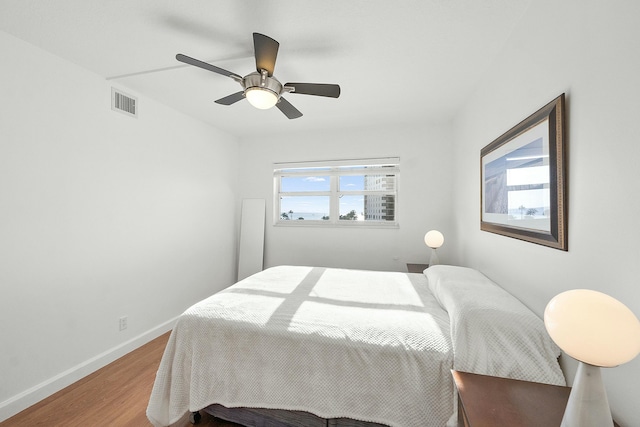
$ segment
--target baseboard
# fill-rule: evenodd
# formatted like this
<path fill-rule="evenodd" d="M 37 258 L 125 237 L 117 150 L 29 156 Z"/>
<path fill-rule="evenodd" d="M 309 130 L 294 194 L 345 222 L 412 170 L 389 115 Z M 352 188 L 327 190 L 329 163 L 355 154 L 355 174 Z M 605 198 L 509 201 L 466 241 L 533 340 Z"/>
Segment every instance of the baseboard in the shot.
<path fill-rule="evenodd" d="M 164 323 L 129 340 L 65 371 L 0 403 L 0 423 L 79 380 L 103 367 L 174 328 L 177 317 Z"/>

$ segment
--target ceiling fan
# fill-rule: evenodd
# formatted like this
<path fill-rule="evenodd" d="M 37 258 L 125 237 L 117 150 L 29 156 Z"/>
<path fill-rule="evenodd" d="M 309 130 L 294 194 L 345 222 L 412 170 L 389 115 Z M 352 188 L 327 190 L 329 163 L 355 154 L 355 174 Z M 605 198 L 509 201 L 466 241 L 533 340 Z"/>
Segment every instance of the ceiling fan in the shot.
<path fill-rule="evenodd" d="M 177 54 L 176 59 L 181 62 L 205 69 L 231 78 L 240 84 L 243 90 L 217 100 L 214 102 L 224 105 L 231 105 L 245 98 L 255 107 L 261 109 L 267 109 L 275 106 L 290 119 L 301 117 L 302 113 L 298 110 L 281 95 L 285 93 L 300 94 L 338 98 L 340 94 L 340 86 L 335 84 L 299 83 L 288 83 L 282 84 L 273 76 L 279 43 L 268 36 L 258 33 L 253 33 L 254 51 L 256 62 L 256 72 L 252 72 L 244 77 L 210 64 L 182 54 Z"/>

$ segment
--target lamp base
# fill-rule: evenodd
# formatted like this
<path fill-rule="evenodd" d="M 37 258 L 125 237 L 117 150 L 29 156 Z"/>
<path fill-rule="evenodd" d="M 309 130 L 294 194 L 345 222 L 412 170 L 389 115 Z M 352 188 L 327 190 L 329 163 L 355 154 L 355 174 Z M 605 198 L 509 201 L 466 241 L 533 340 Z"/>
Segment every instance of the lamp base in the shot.
<path fill-rule="evenodd" d="M 435 248 L 431 248 L 431 253 L 429 262 L 429 266 L 432 266 L 440 264 L 440 262 Z"/>
<path fill-rule="evenodd" d="M 600 367 L 594 366 L 580 361 L 574 382 L 565 411 L 562 421 L 561 427 L 612 427 L 614 426 L 606 393 L 602 379 Z"/>

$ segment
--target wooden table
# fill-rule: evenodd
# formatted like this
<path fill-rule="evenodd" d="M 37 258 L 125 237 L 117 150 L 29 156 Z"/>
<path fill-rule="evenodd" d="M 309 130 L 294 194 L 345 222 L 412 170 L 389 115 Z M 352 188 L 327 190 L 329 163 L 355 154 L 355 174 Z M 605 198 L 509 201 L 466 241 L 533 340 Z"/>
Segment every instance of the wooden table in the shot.
<path fill-rule="evenodd" d="M 559 386 L 454 371 L 452 373 L 458 392 L 458 418 L 459 426 L 470 427 L 541 427 L 555 427 L 560 426 L 571 388 Z"/>
<path fill-rule="evenodd" d="M 407 264 L 407 269 L 409 273 L 422 273 L 425 269 L 429 267 L 429 265 L 428 264 L 408 263 Z"/>

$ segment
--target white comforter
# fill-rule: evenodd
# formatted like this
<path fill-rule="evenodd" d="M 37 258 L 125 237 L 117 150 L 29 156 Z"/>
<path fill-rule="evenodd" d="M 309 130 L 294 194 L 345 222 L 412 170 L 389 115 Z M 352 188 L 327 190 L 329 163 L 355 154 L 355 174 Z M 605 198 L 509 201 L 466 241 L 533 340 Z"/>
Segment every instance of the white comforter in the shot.
<path fill-rule="evenodd" d="M 423 275 L 388 272 L 375 272 L 289 266 L 271 268 L 246 279 L 188 309 L 180 318 L 171 335 L 158 372 L 147 411 L 148 418 L 157 426 L 166 426 L 178 421 L 189 411 L 199 410 L 213 403 L 233 407 L 238 406 L 308 411 L 324 418 L 344 417 L 402 427 L 443 426 L 453 412 L 453 391 L 450 370 L 453 364 L 448 315 L 434 298 Z"/>

